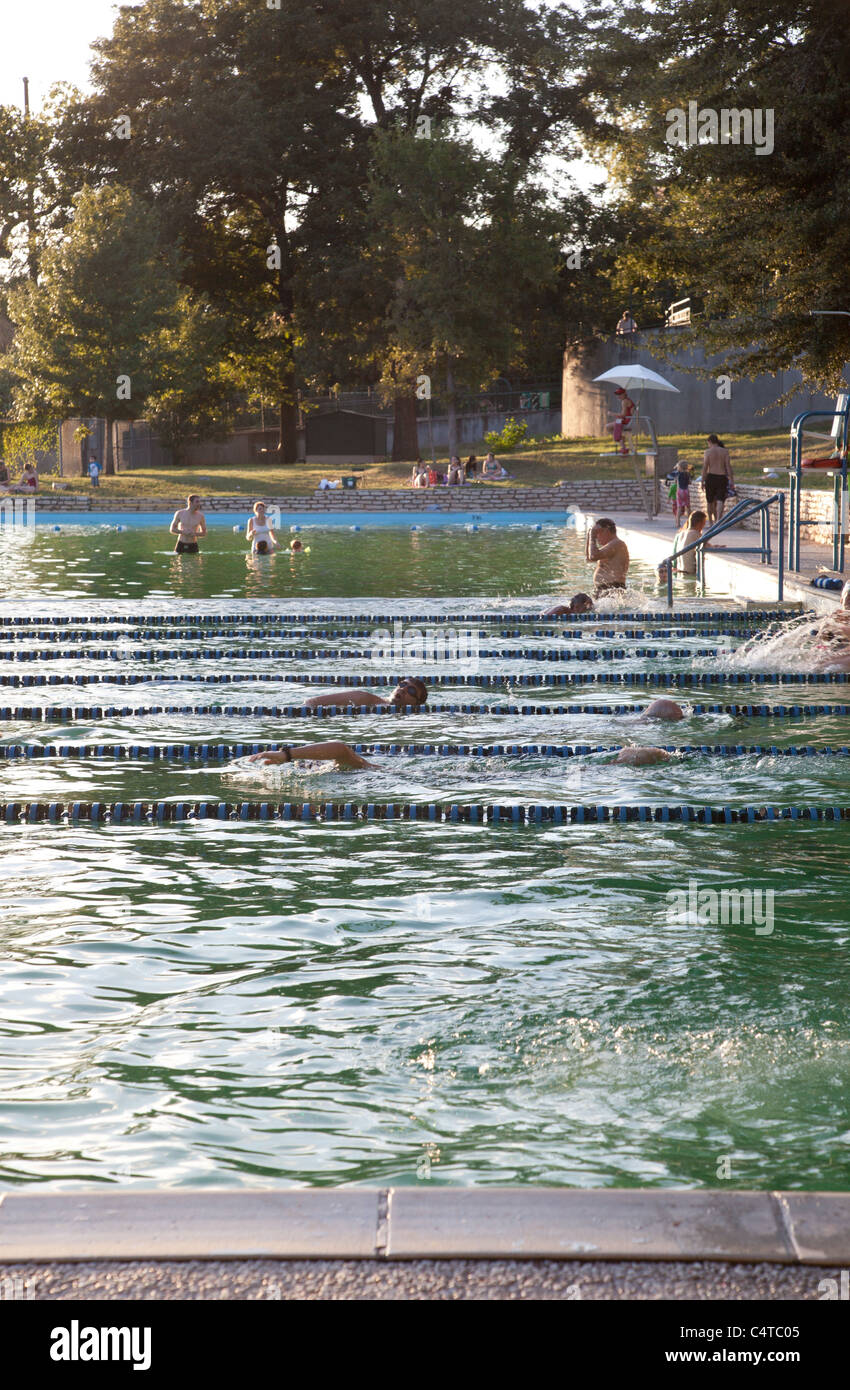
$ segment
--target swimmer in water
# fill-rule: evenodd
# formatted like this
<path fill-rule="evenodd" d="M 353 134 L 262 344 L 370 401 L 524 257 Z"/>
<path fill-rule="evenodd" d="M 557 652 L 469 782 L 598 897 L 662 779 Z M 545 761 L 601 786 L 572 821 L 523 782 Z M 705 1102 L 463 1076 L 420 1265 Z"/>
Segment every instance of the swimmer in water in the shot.
<path fill-rule="evenodd" d="M 403 708 L 411 705 L 416 710 L 427 701 L 428 693 L 425 682 L 417 678 L 402 679 L 388 698 L 379 696 L 368 690 L 360 689 L 331 689 L 307 699 L 303 702 L 305 708 L 314 709 L 325 707 L 367 706 L 373 708 Z"/>
<path fill-rule="evenodd" d="M 347 744 L 339 741 L 332 741 L 293 747 L 288 745 L 279 750 L 262 752 L 249 756 L 248 760 L 263 765 L 269 765 L 305 761 L 313 762 L 328 761 L 335 763 L 339 769 L 352 770 L 368 769 L 374 766 L 366 761 Z"/>
<path fill-rule="evenodd" d="M 199 554 L 199 538 L 206 535 L 207 530 L 205 517 L 200 507 L 200 497 L 196 495 L 189 495 L 186 507 L 175 512 L 170 528 L 170 533 L 178 537 L 174 550 L 174 554 Z"/>
<path fill-rule="evenodd" d="M 676 702 L 665 698 L 653 700 L 645 711 L 639 717 L 640 721 L 650 719 L 670 721 L 677 721 L 685 718 L 684 711 Z"/>
<path fill-rule="evenodd" d="M 640 766 L 657 764 L 671 760 L 672 754 L 665 750 L 654 746 L 628 746 L 620 750 L 615 759 L 614 763 L 632 766 Z"/>
<path fill-rule="evenodd" d="M 547 611 L 543 616 L 547 617 L 556 616 L 571 616 L 591 611 L 594 607 L 593 601 L 588 594 L 582 592 L 575 594 L 568 605 L 558 605 Z"/>
<path fill-rule="evenodd" d="M 818 648 L 822 650 L 822 654 L 816 655 L 813 665 L 814 670 L 850 671 L 850 583 L 845 583 L 842 590 L 838 609 L 824 619 L 816 630 L 818 640 Z"/>
<path fill-rule="evenodd" d="M 654 746 L 629 745 L 620 750 L 613 762 L 620 764 L 634 766 L 644 766 L 669 761 L 672 756 L 669 752 Z M 639 720 L 654 720 L 675 722 L 684 718 L 684 712 L 676 702 L 665 698 L 653 700 L 642 714 L 638 716 Z"/>
<path fill-rule="evenodd" d="M 311 550 L 310 546 L 305 547 L 300 540 L 297 539 L 292 541 L 289 550 L 289 554 L 309 554 Z"/>
<path fill-rule="evenodd" d="M 251 543 L 251 550 L 253 554 L 268 554 L 278 548 L 278 544 L 268 520 L 264 502 L 255 502 L 253 509 L 253 515 L 249 518 L 246 529 L 246 537 Z"/>

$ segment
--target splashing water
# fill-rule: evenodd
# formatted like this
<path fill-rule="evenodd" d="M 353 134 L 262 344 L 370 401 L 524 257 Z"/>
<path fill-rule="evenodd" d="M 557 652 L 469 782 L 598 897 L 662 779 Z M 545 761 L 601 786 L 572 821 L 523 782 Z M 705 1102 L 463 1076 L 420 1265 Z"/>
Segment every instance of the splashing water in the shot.
<path fill-rule="evenodd" d="M 831 652 L 819 637 L 821 624 L 810 615 L 804 615 L 771 627 L 749 639 L 732 652 L 713 661 L 711 665 L 730 670 L 777 672 L 808 672 L 830 670 L 839 662 L 842 649 L 836 644 Z"/>

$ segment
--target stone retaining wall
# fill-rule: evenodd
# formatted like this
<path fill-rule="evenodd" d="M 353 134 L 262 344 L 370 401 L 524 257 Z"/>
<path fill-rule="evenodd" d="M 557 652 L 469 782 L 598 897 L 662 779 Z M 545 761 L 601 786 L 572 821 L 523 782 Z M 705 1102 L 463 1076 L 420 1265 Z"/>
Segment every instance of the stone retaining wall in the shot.
<path fill-rule="evenodd" d="M 335 489 L 315 492 L 306 496 L 266 496 L 267 505 L 277 505 L 282 512 L 342 513 L 367 511 L 444 512 L 468 512 L 565 510 L 571 505 L 619 510 L 633 510 L 641 505 L 640 489 L 633 480 L 589 480 L 568 483 L 563 486 L 504 486 L 496 484 L 471 484 L 453 488 L 415 489 Z M 171 513 L 185 505 L 185 499 L 112 498 L 96 492 L 81 495 L 59 491 L 38 494 L 37 506 L 40 511 L 106 511 Z M 249 515 L 254 497 L 242 495 L 216 498 L 202 497 L 202 508 L 207 512 L 235 511 Z"/>
<path fill-rule="evenodd" d="M 587 479 L 566 482 L 561 486 L 504 486 L 496 484 L 471 484 L 455 488 L 423 489 L 365 489 L 318 491 L 304 497 L 266 497 L 267 505 L 277 505 L 283 515 L 297 513 L 331 514 L 335 513 L 403 511 L 409 513 L 528 511 L 564 511 L 573 506 L 597 513 L 640 512 L 644 509 L 643 491 L 635 479 Z M 82 494 L 59 492 L 40 493 L 36 500 L 38 512 L 148 512 L 169 515 L 185 504 L 185 499 L 112 498 L 96 492 Z M 831 541 L 832 491 L 803 487 L 801 537 L 826 544 Z M 201 499 L 205 512 L 235 512 L 249 516 L 253 499 L 246 495 Z M 745 484 L 738 485 L 739 497 L 767 498 L 781 489 Z M 692 483 L 691 496 L 694 507 L 705 507 L 701 483 Z M 743 522 L 745 529 L 759 529 L 758 516 Z M 662 513 L 670 509 L 662 486 Z M 773 508 L 772 525 L 775 531 L 779 518 Z"/>

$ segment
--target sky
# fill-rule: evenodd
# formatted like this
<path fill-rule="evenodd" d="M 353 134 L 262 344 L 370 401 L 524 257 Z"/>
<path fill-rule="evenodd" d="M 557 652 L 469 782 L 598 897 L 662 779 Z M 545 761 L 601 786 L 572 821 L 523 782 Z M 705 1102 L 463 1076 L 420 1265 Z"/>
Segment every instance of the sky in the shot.
<path fill-rule="evenodd" d="M 6 4 L 3 14 L 3 40 L 0 44 L 0 105 L 23 105 L 23 76 L 29 77 L 30 108 L 36 112 L 43 104 L 52 86 L 58 82 L 68 82 L 84 90 L 89 87 L 88 69 L 91 41 L 111 34 L 115 15 L 120 6 L 115 0 L 30 0 L 29 4 Z M 603 175 L 601 170 L 584 160 L 578 160 L 567 165 L 570 174 L 585 188 Z M 124 0 L 129 7 L 133 0 Z"/>
<path fill-rule="evenodd" d="M 35 111 L 42 105 L 51 86 L 57 82 L 66 81 L 85 89 L 88 85 L 89 46 L 92 40 L 111 33 L 114 16 L 119 6 L 111 0 L 32 0 L 27 4 L 8 4 L 3 7 L 3 40 L 0 46 L 0 104 L 21 106 L 23 102 L 23 76 L 30 77 L 30 105 Z"/>

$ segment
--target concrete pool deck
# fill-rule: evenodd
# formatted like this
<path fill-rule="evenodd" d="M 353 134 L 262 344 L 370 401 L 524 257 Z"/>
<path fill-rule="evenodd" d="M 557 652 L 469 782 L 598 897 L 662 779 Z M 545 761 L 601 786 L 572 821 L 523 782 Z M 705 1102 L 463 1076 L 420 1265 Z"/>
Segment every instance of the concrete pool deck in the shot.
<path fill-rule="evenodd" d="M 765 1192 L 736 1190 L 400 1187 L 323 1189 L 75 1191 L 46 1194 L 5 1192 L 0 1199 L 0 1265 L 103 1261 L 356 1260 L 377 1261 L 440 1260 L 683 1261 L 832 1266 L 850 1266 L 850 1194 L 821 1192 Z"/>

